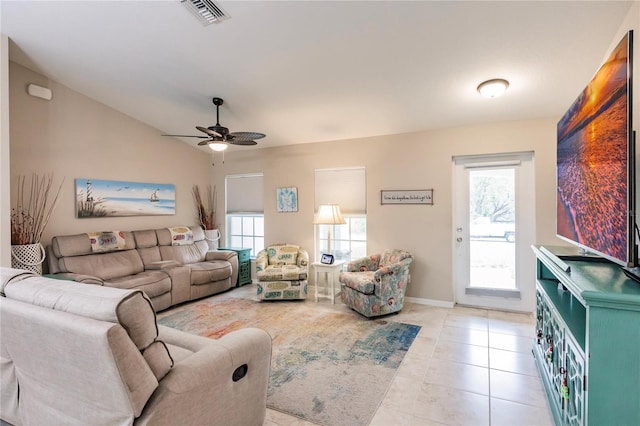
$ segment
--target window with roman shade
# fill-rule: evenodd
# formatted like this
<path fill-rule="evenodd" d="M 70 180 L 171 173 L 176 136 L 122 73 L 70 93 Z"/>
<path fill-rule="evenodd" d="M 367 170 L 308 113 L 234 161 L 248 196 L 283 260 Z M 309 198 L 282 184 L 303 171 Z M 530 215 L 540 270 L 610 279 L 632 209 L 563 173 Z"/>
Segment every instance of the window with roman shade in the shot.
<path fill-rule="evenodd" d="M 338 204 L 347 223 L 343 225 L 316 225 L 316 258 L 328 250 L 327 227 L 330 227 L 331 243 L 331 251 L 337 260 L 349 260 L 366 256 L 366 169 L 362 167 L 318 169 L 314 171 L 315 177 L 315 214 L 321 204 Z"/>
<path fill-rule="evenodd" d="M 264 248 L 264 199 L 263 195 L 264 189 L 262 173 L 230 175 L 225 177 L 226 213 L 227 234 L 225 239 L 227 247 L 236 247 L 251 248 L 251 256 L 255 257 L 258 252 Z"/>

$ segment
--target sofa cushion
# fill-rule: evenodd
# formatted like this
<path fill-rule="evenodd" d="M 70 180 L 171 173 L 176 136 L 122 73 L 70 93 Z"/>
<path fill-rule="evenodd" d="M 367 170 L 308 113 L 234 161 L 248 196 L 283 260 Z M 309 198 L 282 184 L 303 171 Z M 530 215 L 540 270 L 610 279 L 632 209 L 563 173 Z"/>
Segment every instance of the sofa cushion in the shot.
<path fill-rule="evenodd" d="M 171 291 L 171 280 L 168 274 L 160 270 L 149 270 L 133 275 L 116 278 L 109 280 L 105 280 L 104 284 L 108 286 L 126 290 L 131 289 L 136 289 L 144 291 L 147 296 L 154 298 L 158 296 Z"/>
<path fill-rule="evenodd" d="M 154 247 L 158 245 L 156 233 L 154 230 L 141 230 L 137 231 L 132 231 L 137 248 L 145 248 Z"/>
<path fill-rule="evenodd" d="M 156 338 L 158 334 L 155 312 L 149 299 L 142 291 L 124 291 L 120 289 L 78 283 L 65 280 L 55 280 L 43 277 L 34 277 L 7 285 L 4 292 L 8 298 L 51 309 L 58 310 L 102 321 L 117 323 L 123 326 L 138 349 L 142 350 L 150 345 Z"/>
<path fill-rule="evenodd" d="M 91 242 L 89 235 L 85 233 L 79 234 L 53 237 L 51 241 L 51 246 L 56 257 L 63 257 L 85 255 L 93 253 Z M 136 247 L 134 238 L 132 232 L 122 232 L 122 237 L 124 240 L 124 246 L 121 248 L 127 250 L 133 249 Z"/>
<path fill-rule="evenodd" d="M 191 245 L 181 246 L 159 246 L 162 260 L 174 260 L 184 265 L 205 261 L 204 260 L 209 247 L 205 241 L 200 241 Z"/>
<path fill-rule="evenodd" d="M 274 244 L 269 246 L 267 250 L 268 256 L 269 262 L 268 260 L 269 265 L 297 265 L 297 257 L 300 247 L 296 245 L 286 244 Z"/>
<path fill-rule="evenodd" d="M 200 262 L 187 265 L 191 270 L 191 284 L 196 285 L 207 284 L 214 281 L 218 281 L 226 279 L 230 277 L 232 273 L 231 265 L 229 262 L 217 261 L 211 261 L 209 262 Z"/>
<path fill-rule="evenodd" d="M 144 266 L 141 258 L 136 250 L 125 250 L 115 252 L 96 254 L 92 254 L 81 256 L 71 256 L 60 259 L 58 263 L 61 272 L 70 272 L 80 274 L 95 276 L 105 280 L 136 274 L 144 271 Z"/>
<path fill-rule="evenodd" d="M 263 270 L 257 272 L 257 278 L 261 281 L 293 280 L 298 280 L 307 279 L 307 267 L 302 268 L 296 265 L 269 265 Z"/>
<path fill-rule="evenodd" d="M 340 275 L 339 281 L 348 287 L 359 292 L 367 295 L 371 295 L 375 293 L 375 288 L 374 277 L 375 271 L 351 272 L 346 272 L 342 271 Z"/>

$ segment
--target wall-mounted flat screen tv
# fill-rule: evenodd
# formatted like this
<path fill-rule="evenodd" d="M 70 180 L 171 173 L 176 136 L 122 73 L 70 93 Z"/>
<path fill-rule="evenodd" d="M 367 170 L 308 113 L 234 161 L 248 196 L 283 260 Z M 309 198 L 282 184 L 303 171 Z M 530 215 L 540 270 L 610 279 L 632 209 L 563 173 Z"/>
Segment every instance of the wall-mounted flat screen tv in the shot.
<path fill-rule="evenodd" d="M 635 267 L 637 262 L 634 233 L 635 221 L 635 158 L 631 124 L 632 66 L 632 32 L 628 32 L 558 123 L 557 128 L 557 236 L 624 266 Z"/>

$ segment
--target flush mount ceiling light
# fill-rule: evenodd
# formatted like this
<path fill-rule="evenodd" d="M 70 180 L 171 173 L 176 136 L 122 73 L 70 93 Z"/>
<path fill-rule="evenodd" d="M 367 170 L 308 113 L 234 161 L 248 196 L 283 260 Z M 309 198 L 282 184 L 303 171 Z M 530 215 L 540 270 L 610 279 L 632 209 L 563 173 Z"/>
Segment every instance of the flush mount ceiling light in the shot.
<path fill-rule="evenodd" d="M 492 79 L 481 83 L 477 88 L 477 90 L 483 97 L 490 98 L 495 98 L 500 96 L 505 93 L 505 92 L 509 86 L 509 81 L 502 79 Z"/>

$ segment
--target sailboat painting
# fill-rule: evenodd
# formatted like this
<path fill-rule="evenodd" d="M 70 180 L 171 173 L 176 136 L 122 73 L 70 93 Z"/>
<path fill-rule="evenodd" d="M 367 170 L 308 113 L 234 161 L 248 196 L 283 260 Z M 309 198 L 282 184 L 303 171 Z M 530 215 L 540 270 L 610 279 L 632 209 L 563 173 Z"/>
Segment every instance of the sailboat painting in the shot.
<path fill-rule="evenodd" d="M 75 180 L 76 202 L 76 218 L 132 216 L 165 215 L 175 215 L 175 185 L 171 184 L 145 183 L 78 178 Z"/>

